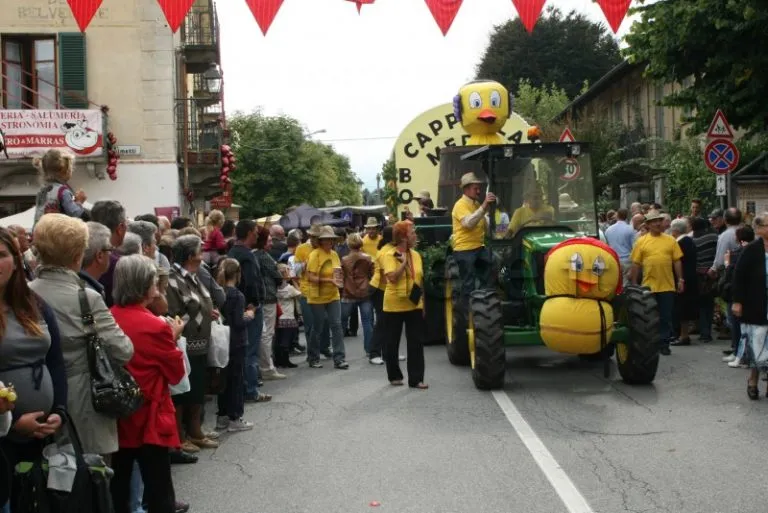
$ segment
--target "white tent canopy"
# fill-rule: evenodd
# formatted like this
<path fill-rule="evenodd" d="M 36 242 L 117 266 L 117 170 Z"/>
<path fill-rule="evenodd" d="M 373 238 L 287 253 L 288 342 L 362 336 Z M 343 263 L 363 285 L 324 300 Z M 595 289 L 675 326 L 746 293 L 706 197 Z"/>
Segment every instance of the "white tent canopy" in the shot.
<path fill-rule="evenodd" d="M 35 207 L 32 208 L 16 214 L 0 219 L 0 226 L 8 228 L 7 227 L 14 225 L 18 225 L 28 230 L 31 230 L 34 223 Z M 83 205 L 86 209 L 91 209 L 93 205 L 86 201 Z"/>

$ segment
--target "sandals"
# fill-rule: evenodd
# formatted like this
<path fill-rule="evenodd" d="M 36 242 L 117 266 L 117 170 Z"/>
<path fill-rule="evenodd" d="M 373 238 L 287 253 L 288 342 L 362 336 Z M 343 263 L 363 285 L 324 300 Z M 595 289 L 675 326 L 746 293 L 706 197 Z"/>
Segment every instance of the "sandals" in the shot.
<path fill-rule="evenodd" d="M 404 384 L 402 380 L 392 380 L 394 381 L 390 381 L 390 385 L 393 386 L 403 386 L 403 384 Z"/>
<path fill-rule="evenodd" d="M 747 394 L 750 400 L 758 400 L 759 398 L 759 394 L 757 385 L 754 385 L 748 384 L 747 389 Z"/>
<path fill-rule="evenodd" d="M 272 400 L 272 396 L 268 394 L 262 393 L 258 393 L 257 398 L 256 396 L 255 402 L 268 402 Z"/>
<path fill-rule="evenodd" d="M 188 441 L 189 443 L 193 444 L 201 449 L 214 449 L 219 447 L 218 441 L 212 440 L 206 437 L 207 438 L 197 439 L 189 438 Z"/>

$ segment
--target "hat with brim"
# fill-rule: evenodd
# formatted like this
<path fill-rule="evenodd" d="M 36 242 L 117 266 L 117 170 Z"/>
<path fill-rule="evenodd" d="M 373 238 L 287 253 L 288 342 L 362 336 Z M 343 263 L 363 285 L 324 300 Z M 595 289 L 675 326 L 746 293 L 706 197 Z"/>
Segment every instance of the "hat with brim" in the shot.
<path fill-rule="evenodd" d="M 662 220 L 665 217 L 663 213 L 656 211 L 649 211 L 645 216 L 645 217 L 644 221 L 647 223 L 658 220 Z"/>
<path fill-rule="evenodd" d="M 374 217 L 369 217 L 366 222 L 367 223 L 363 226 L 366 228 L 378 228 L 379 224 L 378 220 Z"/>
<path fill-rule="evenodd" d="M 268 224 L 274 224 L 279 222 L 282 217 L 281 215 L 277 214 L 274 215 L 260 218 L 256 220 L 256 223 L 261 225 Z"/>
<path fill-rule="evenodd" d="M 485 183 L 480 179 L 472 172 L 464 174 L 461 178 L 461 189 L 469 185 L 476 184 L 480 184 Z"/>
<path fill-rule="evenodd" d="M 340 238 L 335 232 L 332 227 L 328 226 L 323 226 L 320 231 L 319 235 L 316 237 L 321 240 L 334 239 L 338 239 Z"/>
<path fill-rule="evenodd" d="M 321 234 L 323 226 L 319 224 L 312 224 L 310 228 L 307 231 L 307 235 L 311 237 L 317 237 Z"/>
<path fill-rule="evenodd" d="M 430 192 L 426 190 L 423 190 L 413 197 L 417 200 L 426 199 L 431 199 L 431 197 Z"/>

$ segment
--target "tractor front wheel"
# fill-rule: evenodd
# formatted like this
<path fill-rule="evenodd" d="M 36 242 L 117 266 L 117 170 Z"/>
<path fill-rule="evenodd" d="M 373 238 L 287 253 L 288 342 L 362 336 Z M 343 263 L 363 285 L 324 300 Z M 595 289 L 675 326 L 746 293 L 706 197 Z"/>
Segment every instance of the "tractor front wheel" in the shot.
<path fill-rule="evenodd" d="M 449 361 L 455 366 L 470 366 L 470 353 L 467 334 L 468 322 L 468 313 L 462 308 L 461 297 L 461 282 L 458 265 L 453 258 L 448 257 L 445 266 L 445 303 L 446 347 Z"/>
<path fill-rule="evenodd" d="M 497 293 L 491 289 L 475 290 L 471 295 L 470 301 L 471 321 L 470 346 L 472 369 L 472 378 L 477 389 L 484 390 L 502 389 L 505 381 L 506 359 L 504 341 L 504 331 L 502 305 Z"/>
<path fill-rule="evenodd" d="M 635 385 L 650 384 L 655 379 L 659 362 L 660 320 L 657 303 L 651 291 L 647 287 L 630 286 L 625 289 L 624 311 L 621 316 L 621 321 L 627 326 L 629 333 L 627 341 L 616 344 L 617 364 L 619 372 L 624 382 Z"/>

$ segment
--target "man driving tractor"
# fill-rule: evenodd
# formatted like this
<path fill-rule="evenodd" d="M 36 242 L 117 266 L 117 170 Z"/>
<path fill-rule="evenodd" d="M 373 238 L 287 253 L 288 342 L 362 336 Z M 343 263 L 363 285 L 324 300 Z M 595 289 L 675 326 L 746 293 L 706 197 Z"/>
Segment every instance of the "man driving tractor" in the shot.
<path fill-rule="evenodd" d="M 543 194 L 538 185 L 533 185 L 526 193 L 524 197 L 525 203 L 514 212 L 509 225 L 507 236 L 511 238 L 522 226 L 535 226 L 544 222 L 550 222 L 554 221 L 554 208 L 543 201 Z"/>

